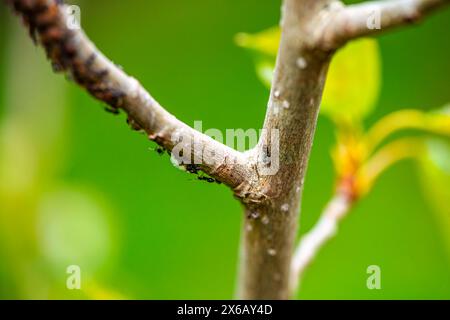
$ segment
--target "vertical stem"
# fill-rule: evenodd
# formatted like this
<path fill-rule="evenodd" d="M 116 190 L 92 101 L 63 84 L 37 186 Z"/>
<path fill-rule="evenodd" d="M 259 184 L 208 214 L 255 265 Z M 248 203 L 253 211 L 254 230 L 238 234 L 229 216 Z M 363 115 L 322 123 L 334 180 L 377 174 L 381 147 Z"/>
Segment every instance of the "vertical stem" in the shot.
<path fill-rule="evenodd" d="M 291 258 L 297 227 L 297 216 L 295 212 L 298 207 L 297 204 L 293 210 L 284 211 L 271 207 L 262 207 L 257 211 L 248 208 L 245 210 L 246 216 L 242 232 L 243 241 L 242 246 L 240 284 L 239 297 L 243 299 L 287 299 L 289 296 L 289 275 Z"/>
<path fill-rule="evenodd" d="M 339 191 L 328 203 L 315 226 L 306 234 L 302 238 L 297 248 L 293 258 L 291 272 L 291 278 L 290 282 L 291 288 L 291 294 L 295 294 L 298 289 L 300 280 L 305 270 L 313 260 L 323 245 L 334 236 L 337 231 L 339 222 L 348 212 L 356 199 Z"/>
<path fill-rule="evenodd" d="M 285 0 L 283 6 L 282 33 L 272 89 L 261 139 L 254 152 L 261 159 L 274 157 L 273 150 L 268 154 L 271 144 L 271 132 L 276 129 L 279 134 L 279 170 L 273 175 L 260 175 L 247 193 L 254 194 L 254 199 L 245 199 L 245 220 L 243 234 L 243 245 L 240 275 L 241 287 L 239 291 L 241 299 L 289 299 L 289 276 L 294 242 L 297 231 L 297 225 L 303 182 L 311 149 L 324 82 L 329 62 L 329 54 L 315 49 L 313 44 L 308 43 L 314 28 L 315 19 L 326 1 L 316 0 Z"/>

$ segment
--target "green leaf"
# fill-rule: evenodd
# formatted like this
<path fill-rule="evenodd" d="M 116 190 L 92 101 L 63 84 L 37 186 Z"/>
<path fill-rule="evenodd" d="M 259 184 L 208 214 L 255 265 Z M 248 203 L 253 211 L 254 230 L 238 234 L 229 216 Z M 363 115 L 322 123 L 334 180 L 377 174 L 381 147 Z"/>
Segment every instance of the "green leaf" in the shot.
<path fill-rule="evenodd" d="M 374 109 L 379 92 L 381 79 L 381 66 L 379 49 L 376 41 L 372 39 L 361 39 L 353 41 L 336 53 L 331 63 L 325 86 L 321 109 L 323 113 L 335 120 L 340 121 L 348 121 L 353 122 L 362 120 Z"/>
<path fill-rule="evenodd" d="M 427 151 L 420 164 L 420 171 L 424 189 L 426 196 L 434 210 L 435 216 L 445 242 L 449 259 L 450 259 L 450 208 L 449 204 L 450 194 L 450 141 L 445 139 L 437 139 L 428 140 L 426 149 Z"/>
<path fill-rule="evenodd" d="M 360 39 L 351 42 L 346 46 L 338 51 L 331 62 L 324 92 L 321 109 L 322 113 L 328 116 L 337 122 L 358 122 L 362 120 L 373 110 L 379 93 L 381 76 L 381 60 L 377 42 L 372 39 Z M 257 75 L 262 82 L 270 89 L 280 37 L 280 30 L 277 26 L 253 35 L 241 33 L 236 36 L 235 40 L 238 45 L 249 50 L 253 53 Z"/>
<path fill-rule="evenodd" d="M 235 41 L 237 45 L 255 52 L 259 55 L 264 55 L 275 59 L 277 54 L 281 33 L 279 27 L 273 27 L 255 34 L 240 33 L 235 36 Z"/>

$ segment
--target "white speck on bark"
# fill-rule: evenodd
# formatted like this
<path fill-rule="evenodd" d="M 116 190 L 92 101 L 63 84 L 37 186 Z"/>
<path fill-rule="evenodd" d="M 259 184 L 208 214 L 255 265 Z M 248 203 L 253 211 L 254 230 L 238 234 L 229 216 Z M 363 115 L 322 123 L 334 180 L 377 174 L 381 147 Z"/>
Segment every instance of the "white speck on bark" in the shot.
<path fill-rule="evenodd" d="M 279 107 L 277 106 L 275 106 L 273 110 L 275 115 L 278 115 L 279 111 Z"/>
<path fill-rule="evenodd" d="M 304 57 L 299 57 L 296 61 L 296 63 L 297 67 L 301 69 L 305 69 L 307 66 L 307 62 Z"/>

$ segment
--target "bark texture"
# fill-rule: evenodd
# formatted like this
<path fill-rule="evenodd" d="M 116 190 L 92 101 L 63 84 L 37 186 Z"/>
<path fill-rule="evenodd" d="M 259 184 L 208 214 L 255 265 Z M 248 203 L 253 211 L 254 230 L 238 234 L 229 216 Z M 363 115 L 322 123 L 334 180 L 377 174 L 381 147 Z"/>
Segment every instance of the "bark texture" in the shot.
<path fill-rule="evenodd" d="M 318 50 L 309 36 L 314 28 L 314 19 L 322 8 L 325 1 L 312 0 L 308 1 L 286 0 L 283 7 L 282 32 L 280 47 L 275 70 L 273 85 L 264 126 L 266 130 L 256 150 L 257 155 L 264 155 L 272 141 L 269 135 L 272 130 L 279 130 L 279 170 L 276 174 L 259 177 L 251 187 L 251 192 L 247 199 L 246 217 L 243 235 L 244 253 L 242 259 L 240 297 L 246 299 L 287 299 L 289 295 L 290 265 L 297 229 L 298 213 L 304 178 L 311 149 L 327 69 L 329 64 L 330 54 Z M 257 195 L 254 199 L 250 195 Z"/>

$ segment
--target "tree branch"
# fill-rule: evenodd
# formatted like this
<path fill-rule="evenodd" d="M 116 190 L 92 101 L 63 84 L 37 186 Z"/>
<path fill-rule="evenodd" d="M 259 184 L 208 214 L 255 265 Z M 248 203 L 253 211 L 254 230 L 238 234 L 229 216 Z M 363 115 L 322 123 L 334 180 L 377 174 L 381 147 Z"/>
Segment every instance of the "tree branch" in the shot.
<path fill-rule="evenodd" d="M 372 1 L 364 3 L 346 6 L 340 5 L 334 6 L 330 6 L 328 13 L 324 19 L 324 27 L 317 32 L 322 46 L 327 50 L 333 50 L 338 48 L 348 41 L 352 39 L 386 31 L 399 26 L 416 22 L 426 15 L 446 4 L 450 4 L 449 0 L 385 0 L 381 1 Z"/>
<path fill-rule="evenodd" d="M 307 233 L 301 239 L 293 257 L 291 267 L 291 294 L 294 294 L 298 288 L 300 280 L 306 268 L 311 264 L 318 252 L 324 245 L 324 244 L 336 234 L 339 222 L 348 212 L 354 203 L 354 199 L 342 193 L 338 192 L 329 202 L 314 227 Z"/>
<path fill-rule="evenodd" d="M 310 35 L 315 26 L 315 18 L 328 0 L 284 0 L 283 5 L 281 42 L 276 64 L 273 82 L 264 125 L 264 130 L 258 145 L 253 151 L 254 157 L 259 159 L 260 164 L 270 164 L 269 159 L 274 156 L 272 133 L 278 131 L 279 155 L 279 169 L 276 174 L 260 176 L 256 182 L 248 184 L 247 194 L 246 217 L 243 231 L 243 249 L 240 276 L 240 299 L 289 299 L 290 265 L 296 236 L 300 202 L 305 174 L 312 145 L 322 93 L 330 56 L 311 47 Z M 266 168 L 258 165 L 259 171 Z"/>
<path fill-rule="evenodd" d="M 7 0 L 28 26 L 34 39 L 45 48 L 48 57 L 51 61 L 56 70 L 66 72 L 81 86 L 97 99 L 106 103 L 117 113 L 120 108 L 128 114 L 128 121 L 134 129 L 143 130 L 147 133 L 149 138 L 170 152 L 180 142 L 190 150 L 190 158 L 192 163 L 199 163 L 199 168 L 234 189 L 245 181 L 250 172 L 246 165 L 246 160 L 243 154 L 234 150 L 195 130 L 176 118 L 162 107 L 142 86 L 137 80 L 129 76 L 104 56 L 85 35 L 80 29 L 74 29 L 69 27 L 66 7 L 56 0 Z"/>
<path fill-rule="evenodd" d="M 291 294 L 295 294 L 305 270 L 312 262 L 320 250 L 337 232 L 339 222 L 344 218 L 355 204 L 360 198 L 362 194 L 353 194 L 346 188 L 341 186 L 337 189 L 336 193 L 326 206 L 318 221 L 312 229 L 301 238 L 294 255 L 291 266 Z M 365 188 L 371 188 L 376 180 L 383 171 L 397 162 L 409 158 L 414 158 L 423 154 L 423 140 L 418 138 L 401 138 L 385 146 L 374 155 L 360 170 L 364 177 Z"/>

